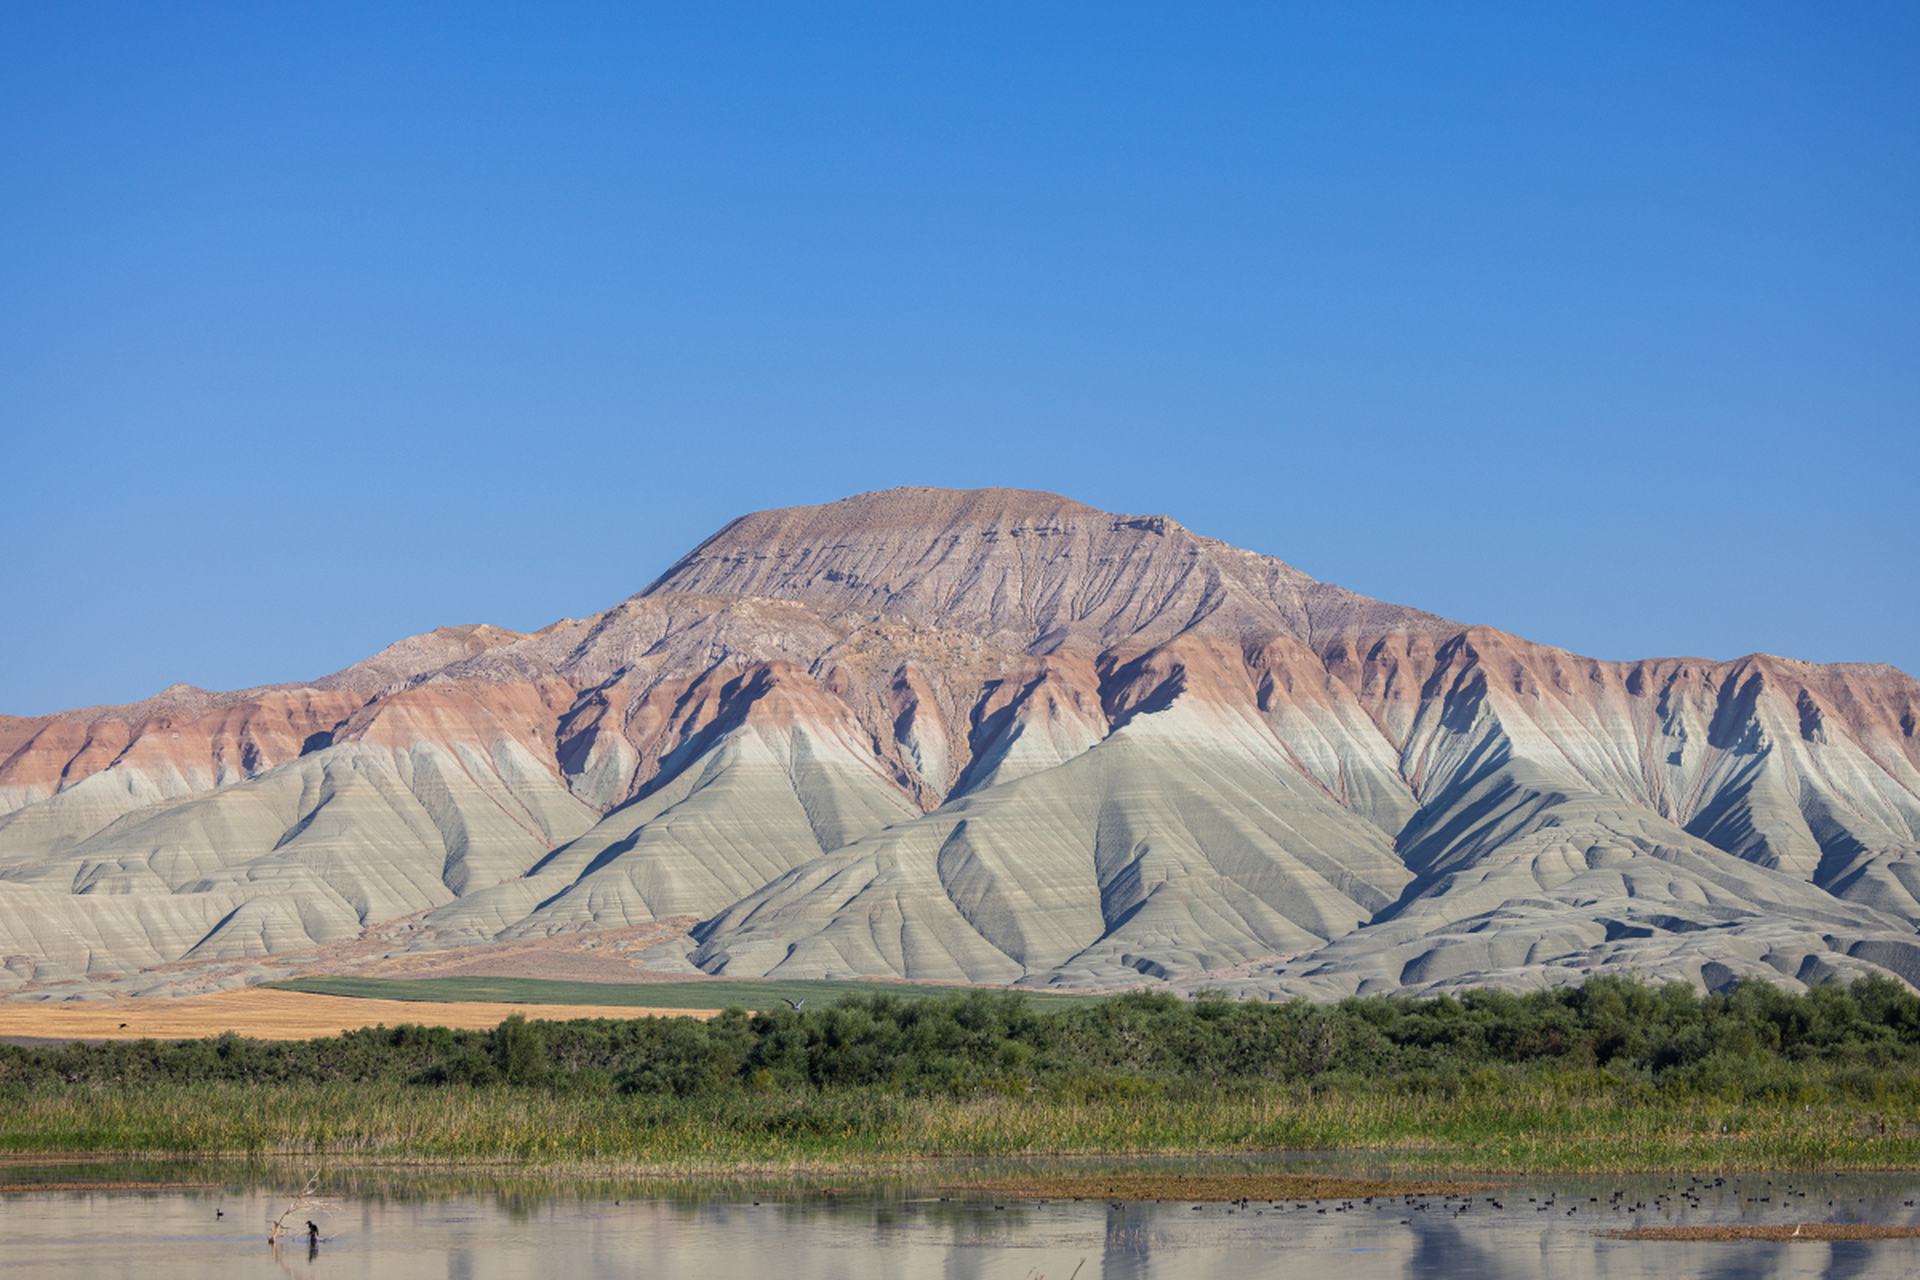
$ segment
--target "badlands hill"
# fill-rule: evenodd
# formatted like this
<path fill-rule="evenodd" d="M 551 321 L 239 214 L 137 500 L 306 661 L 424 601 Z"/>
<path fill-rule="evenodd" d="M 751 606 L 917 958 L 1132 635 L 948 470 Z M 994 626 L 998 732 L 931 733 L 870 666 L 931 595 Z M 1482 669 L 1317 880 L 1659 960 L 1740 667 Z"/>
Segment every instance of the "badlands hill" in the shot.
<path fill-rule="evenodd" d="M 143 703 L 0 721 L 0 981 L 39 998 L 179 989 L 212 972 L 236 981 L 318 948 L 356 942 L 421 951 L 652 925 L 651 965 L 732 976 L 860 976 L 1096 987 L 1162 982 L 1311 995 L 1565 981 L 1603 965 L 1716 986 L 1747 972 L 1793 985 L 1876 969 L 1920 980 L 1920 684 L 1890 666 L 1810 664 L 1772 657 L 1607 663 L 1361 596 L 1157 517 L 1116 516 L 1047 493 L 901 489 L 737 519 L 624 603 L 529 635 L 476 625 L 415 636 L 326 679 L 219 694 L 178 685 Z"/>

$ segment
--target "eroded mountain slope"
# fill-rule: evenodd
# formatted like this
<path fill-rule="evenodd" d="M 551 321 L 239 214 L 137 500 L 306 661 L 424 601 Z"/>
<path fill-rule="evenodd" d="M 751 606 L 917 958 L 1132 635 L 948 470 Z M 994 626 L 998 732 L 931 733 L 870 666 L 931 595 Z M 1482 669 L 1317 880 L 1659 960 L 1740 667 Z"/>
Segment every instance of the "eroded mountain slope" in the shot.
<path fill-rule="evenodd" d="M 0 723 L 0 952 L 15 983 L 47 995 L 178 985 L 194 963 L 293 954 L 406 922 L 404 944 L 428 948 L 698 917 L 694 936 L 652 960 L 732 974 L 857 975 L 1088 985 L 1167 981 L 1322 994 L 1491 982 L 1531 985 L 1611 964 L 1713 984 L 1745 971 L 1803 982 L 1873 966 L 1920 979 L 1920 686 L 1889 666 L 1815 666 L 1772 657 L 1607 664 L 1364 597 L 1158 518 L 1113 515 L 1046 493 L 909 489 L 742 517 L 619 606 L 527 636 L 486 626 L 441 629 L 314 682 L 219 695 L 177 686 L 147 703 Z"/>

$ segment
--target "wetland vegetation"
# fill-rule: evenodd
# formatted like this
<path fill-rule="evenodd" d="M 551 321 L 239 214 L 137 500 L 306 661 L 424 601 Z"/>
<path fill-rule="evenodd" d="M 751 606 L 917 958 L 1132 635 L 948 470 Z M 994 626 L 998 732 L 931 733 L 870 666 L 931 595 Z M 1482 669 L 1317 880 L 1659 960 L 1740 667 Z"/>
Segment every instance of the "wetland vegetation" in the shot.
<path fill-rule="evenodd" d="M 17 1151 L 303 1154 L 418 1162 L 490 1161 L 673 1172 L 895 1167 L 925 1158 L 1031 1155 L 1227 1154 L 1279 1150 L 1366 1152 L 1381 1168 L 1496 1172 L 1764 1168 L 1908 1168 L 1920 1166 L 1920 997 L 1892 980 L 1870 978 L 1798 994 L 1747 982 L 1716 995 L 1604 976 L 1582 986 L 1520 995 L 1488 990 L 1435 998 L 1367 997 L 1322 1006 L 1140 993 L 1043 1008 L 1014 992 L 977 991 L 915 999 L 884 991 L 846 996 L 827 1006 L 693 1018 L 538 1022 L 518 1015 L 486 1033 L 410 1024 L 306 1041 L 264 1042 L 239 1037 L 0 1049 L 0 1150 Z"/>

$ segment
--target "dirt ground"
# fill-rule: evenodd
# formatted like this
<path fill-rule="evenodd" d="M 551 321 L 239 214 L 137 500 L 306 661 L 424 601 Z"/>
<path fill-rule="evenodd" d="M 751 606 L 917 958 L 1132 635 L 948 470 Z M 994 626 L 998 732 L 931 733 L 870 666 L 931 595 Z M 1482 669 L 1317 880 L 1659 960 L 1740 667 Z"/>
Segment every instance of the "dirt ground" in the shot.
<path fill-rule="evenodd" d="M 561 1020 L 602 1017 L 628 1019 L 652 1015 L 712 1017 L 720 1011 L 599 1006 L 490 1003 L 436 1003 L 364 999 L 254 988 L 246 988 L 178 999 L 134 999 L 82 1002 L 0 1002 L 0 1037 L 46 1040 L 99 1039 L 170 1039 L 214 1036 L 229 1030 L 256 1039 L 306 1039 L 383 1023 L 389 1026 L 409 1023 L 489 1030 L 516 1011 L 532 1019 Z"/>
<path fill-rule="evenodd" d="M 1602 1237 L 1632 1240 L 1712 1240 L 1825 1241 L 1909 1238 L 1920 1237 L 1920 1227 L 1889 1224 L 1811 1222 L 1788 1224 L 1735 1224 L 1647 1227 L 1598 1232 Z"/>
<path fill-rule="evenodd" d="M 515 977 L 630 984 L 665 981 L 680 982 L 709 980 L 705 973 L 661 973 L 645 968 L 635 956 L 649 948 L 684 936 L 698 919 L 688 916 L 622 928 L 597 929 L 543 938 L 394 954 L 371 950 L 364 941 L 322 949 L 293 972 L 298 976 L 352 976 L 400 979 L 442 977 Z M 395 941 L 405 942 L 405 937 L 390 926 L 380 940 L 390 950 Z"/>

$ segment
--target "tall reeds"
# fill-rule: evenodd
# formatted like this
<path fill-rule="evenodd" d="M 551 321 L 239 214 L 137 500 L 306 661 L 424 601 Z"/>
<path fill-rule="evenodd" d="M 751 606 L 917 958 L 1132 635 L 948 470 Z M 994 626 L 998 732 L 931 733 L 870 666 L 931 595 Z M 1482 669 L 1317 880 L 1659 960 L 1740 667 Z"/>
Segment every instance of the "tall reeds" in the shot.
<path fill-rule="evenodd" d="M 426 1089 L 376 1084 L 242 1085 L 208 1082 L 154 1085 L 123 1091 L 64 1086 L 38 1089 L 15 1099 L 0 1123 L 0 1148 L 13 1152 L 80 1152 L 182 1156 L 242 1155 L 440 1163 L 506 1162 L 550 1168 L 599 1166 L 672 1175 L 737 1171 L 892 1167 L 929 1158 L 1094 1155 L 1199 1155 L 1281 1150 L 1334 1150 L 1367 1154 L 1381 1167 L 1505 1172 L 1917 1167 L 1920 1145 L 1909 1121 L 1845 1108 L 1684 1102 L 1655 1106 L 1535 1090 L 1474 1098 L 1253 1089 L 1212 1097 L 1105 1100 L 914 1097 L 880 1091 L 729 1093 L 698 1097 L 605 1094 L 594 1098 L 498 1087 Z"/>

